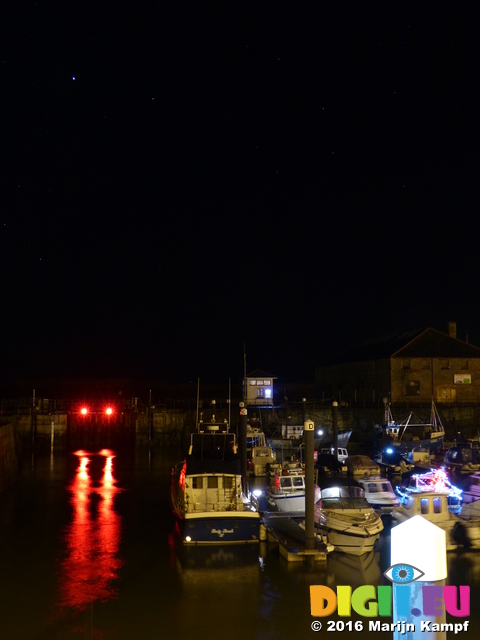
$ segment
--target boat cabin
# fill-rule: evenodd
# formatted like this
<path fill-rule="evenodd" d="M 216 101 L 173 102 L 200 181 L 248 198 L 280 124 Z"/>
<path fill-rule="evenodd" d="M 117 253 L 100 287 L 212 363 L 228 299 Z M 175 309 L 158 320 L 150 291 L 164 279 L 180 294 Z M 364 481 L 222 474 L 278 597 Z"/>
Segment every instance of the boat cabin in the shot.
<path fill-rule="evenodd" d="M 402 500 L 403 511 L 406 517 L 412 517 L 416 515 L 421 515 L 434 524 L 442 522 L 450 519 L 450 513 L 447 494 L 442 494 L 433 491 L 431 492 L 411 493 L 405 496 Z"/>
<path fill-rule="evenodd" d="M 301 473 L 296 473 L 282 474 L 282 472 L 276 472 L 273 479 L 270 490 L 272 494 L 279 494 L 301 492 L 305 493 L 305 475 Z"/>

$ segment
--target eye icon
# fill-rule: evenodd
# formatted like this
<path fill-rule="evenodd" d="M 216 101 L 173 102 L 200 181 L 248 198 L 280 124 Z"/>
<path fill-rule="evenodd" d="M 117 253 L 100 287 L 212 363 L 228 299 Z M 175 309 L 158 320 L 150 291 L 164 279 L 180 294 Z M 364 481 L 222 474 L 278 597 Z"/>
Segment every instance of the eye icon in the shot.
<path fill-rule="evenodd" d="M 417 580 L 422 577 L 425 573 L 410 565 L 403 563 L 399 563 L 392 566 L 384 572 L 384 576 L 393 583 L 402 584 L 406 584 Z"/>

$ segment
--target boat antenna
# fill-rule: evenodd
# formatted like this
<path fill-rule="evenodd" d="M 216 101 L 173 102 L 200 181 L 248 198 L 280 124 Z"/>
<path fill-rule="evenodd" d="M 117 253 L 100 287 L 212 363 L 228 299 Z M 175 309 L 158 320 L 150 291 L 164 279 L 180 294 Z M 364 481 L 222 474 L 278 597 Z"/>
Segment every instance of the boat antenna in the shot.
<path fill-rule="evenodd" d="M 243 347 L 244 368 L 243 393 L 243 400 L 245 404 L 246 402 L 247 391 L 246 374 L 246 357 L 245 346 L 245 342 L 244 340 Z"/>
<path fill-rule="evenodd" d="M 228 407 L 228 421 L 227 432 L 228 432 L 230 427 L 231 421 L 231 378 L 229 378 L 229 388 Z"/>
<path fill-rule="evenodd" d="M 198 431 L 199 429 L 199 394 L 200 378 L 198 378 L 197 381 L 197 397 L 196 416 L 196 425 Z"/>

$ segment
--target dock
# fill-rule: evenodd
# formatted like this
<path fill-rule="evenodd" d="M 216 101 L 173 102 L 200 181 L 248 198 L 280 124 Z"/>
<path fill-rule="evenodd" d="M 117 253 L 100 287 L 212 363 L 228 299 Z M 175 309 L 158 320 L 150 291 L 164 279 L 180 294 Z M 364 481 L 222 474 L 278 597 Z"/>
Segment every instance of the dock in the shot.
<path fill-rule="evenodd" d="M 281 513 L 264 513 L 262 516 L 262 522 L 266 530 L 268 542 L 278 543 L 280 554 L 289 562 L 325 562 L 327 557 L 327 547 L 319 538 L 315 538 L 315 549 L 306 549 L 305 542 L 305 531 L 300 527 L 300 523 L 304 518 L 299 519 L 292 516 Z"/>

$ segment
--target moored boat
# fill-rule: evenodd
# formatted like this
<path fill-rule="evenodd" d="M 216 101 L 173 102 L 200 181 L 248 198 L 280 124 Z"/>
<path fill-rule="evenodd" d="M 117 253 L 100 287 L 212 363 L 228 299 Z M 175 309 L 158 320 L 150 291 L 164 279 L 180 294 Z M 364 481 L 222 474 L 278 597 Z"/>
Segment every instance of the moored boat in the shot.
<path fill-rule="evenodd" d="M 352 479 L 337 477 L 335 478 L 327 478 L 321 483 L 320 492 L 320 498 L 315 505 L 315 525 L 319 534 L 327 537 L 328 542 L 333 545 L 336 551 L 358 556 L 368 553 L 373 550 L 375 543 L 384 527 L 380 516 L 366 501 L 363 488 Z"/>
<path fill-rule="evenodd" d="M 305 471 L 304 466 L 299 463 L 285 463 L 282 465 L 278 464 L 274 465 L 270 465 L 269 485 L 267 487 L 267 503 L 272 510 L 299 515 L 305 514 Z M 314 498 L 318 500 L 318 487 Z"/>
<path fill-rule="evenodd" d="M 203 416 L 198 423 L 198 432 L 191 435 L 191 443 L 187 457 L 172 469 L 171 499 L 174 512 L 183 526 L 182 538 L 185 544 L 219 544 L 259 541 L 260 515 L 249 495 L 243 488 L 240 464 L 235 435 L 230 433 L 227 421 L 217 422 L 213 414 L 211 422 L 203 422 Z"/>
<path fill-rule="evenodd" d="M 386 424 L 385 431 L 386 436 L 392 439 L 391 446 L 395 447 L 403 451 L 408 451 L 414 447 L 425 447 L 432 450 L 438 447 L 442 446 L 445 435 L 445 431 L 437 409 L 432 398 L 430 417 L 430 421 L 426 423 L 415 417 L 413 411 L 409 413 L 406 419 L 397 422 L 393 420 L 389 405 L 387 408 L 388 419 Z"/>
<path fill-rule="evenodd" d="M 480 469 L 480 465 L 477 461 L 476 451 L 469 446 L 464 446 L 461 445 L 449 448 L 444 457 L 444 466 L 455 475 L 470 475 L 479 470 Z"/>
<path fill-rule="evenodd" d="M 394 508 L 400 504 L 399 498 L 394 491 L 390 481 L 382 477 L 370 477 L 368 478 L 362 478 L 358 480 L 365 493 L 365 498 L 371 507 L 382 515 L 390 515 Z"/>
<path fill-rule="evenodd" d="M 433 490 L 417 491 L 412 491 L 405 494 L 402 504 L 395 508 L 391 516 L 396 523 L 401 523 L 414 516 L 420 515 L 445 531 L 447 552 L 461 547 L 474 548 L 480 548 L 480 518 L 463 518 L 449 510 L 447 493 Z"/>

